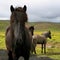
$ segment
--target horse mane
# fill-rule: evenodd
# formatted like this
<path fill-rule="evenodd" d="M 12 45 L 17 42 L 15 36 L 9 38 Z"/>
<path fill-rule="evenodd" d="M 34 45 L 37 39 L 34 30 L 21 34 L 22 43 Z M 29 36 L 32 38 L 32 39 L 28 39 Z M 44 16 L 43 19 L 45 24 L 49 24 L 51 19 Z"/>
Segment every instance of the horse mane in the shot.
<path fill-rule="evenodd" d="M 50 29 L 49 31 L 46 31 L 41 34 L 41 35 L 48 34 L 46 33 L 50 34 L 51 34 L 51 33 Z"/>

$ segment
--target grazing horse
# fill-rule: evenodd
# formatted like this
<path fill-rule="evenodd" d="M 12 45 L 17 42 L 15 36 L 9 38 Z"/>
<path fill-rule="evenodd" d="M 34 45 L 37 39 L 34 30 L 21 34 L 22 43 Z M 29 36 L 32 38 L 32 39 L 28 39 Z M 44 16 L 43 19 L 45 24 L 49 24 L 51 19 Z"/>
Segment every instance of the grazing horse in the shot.
<path fill-rule="evenodd" d="M 8 53 L 8 60 L 18 60 L 20 56 L 24 57 L 24 60 L 29 60 L 30 53 L 31 47 L 32 38 L 31 34 L 29 30 L 26 26 L 25 24 L 28 20 L 28 18 L 26 12 L 27 8 L 25 4 L 24 7 L 18 7 L 14 8 L 11 4 L 10 10 L 11 10 L 10 24 L 10 25 L 6 30 L 5 38 L 7 51 Z"/>
<path fill-rule="evenodd" d="M 33 52 L 36 54 L 36 50 L 35 49 L 37 44 L 41 44 L 43 46 L 41 47 L 42 49 L 41 53 L 43 53 L 43 47 L 44 49 L 44 53 L 46 53 L 46 48 L 47 38 L 50 38 L 51 40 L 51 33 L 52 32 L 49 31 L 45 32 L 40 35 L 33 35 L 32 38 L 33 42 L 32 46 L 33 44 L 32 51 Z"/>

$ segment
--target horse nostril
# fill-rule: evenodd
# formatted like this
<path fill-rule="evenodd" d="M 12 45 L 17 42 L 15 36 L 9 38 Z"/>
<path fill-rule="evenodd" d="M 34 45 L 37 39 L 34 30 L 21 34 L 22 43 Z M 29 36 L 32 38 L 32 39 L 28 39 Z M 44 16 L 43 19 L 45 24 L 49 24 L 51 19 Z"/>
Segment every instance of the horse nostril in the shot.
<path fill-rule="evenodd" d="M 21 40 L 23 39 L 17 39 L 16 43 L 17 45 L 21 45 L 23 41 Z"/>

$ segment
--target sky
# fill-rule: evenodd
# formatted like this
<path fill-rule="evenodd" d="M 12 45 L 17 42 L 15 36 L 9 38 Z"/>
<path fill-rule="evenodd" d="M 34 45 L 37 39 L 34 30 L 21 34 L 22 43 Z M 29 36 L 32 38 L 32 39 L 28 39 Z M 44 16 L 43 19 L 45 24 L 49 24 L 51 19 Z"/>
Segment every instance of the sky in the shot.
<path fill-rule="evenodd" d="M 60 22 L 60 0 L 1 0 L 0 3 L 0 20 L 7 20 L 5 19 L 10 20 L 10 14 L 11 16 L 10 7 L 12 5 L 15 7 L 13 8 L 18 7 L 23 7 L 25 4 L 27 7 L 28 21 L 31 22 Z"/>

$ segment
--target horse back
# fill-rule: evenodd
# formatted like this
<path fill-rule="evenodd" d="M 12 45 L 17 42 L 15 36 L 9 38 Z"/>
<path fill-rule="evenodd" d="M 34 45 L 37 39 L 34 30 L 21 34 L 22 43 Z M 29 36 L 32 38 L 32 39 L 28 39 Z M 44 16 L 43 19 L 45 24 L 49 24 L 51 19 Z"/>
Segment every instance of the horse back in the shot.
<path fill-rule="evenodd" d="M 46 37 L 42 35 L 34 35 L 33 38 L 33 42 L 36 44 L 46 43 Z"/>

